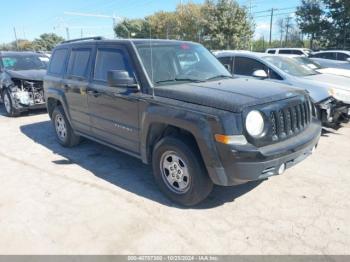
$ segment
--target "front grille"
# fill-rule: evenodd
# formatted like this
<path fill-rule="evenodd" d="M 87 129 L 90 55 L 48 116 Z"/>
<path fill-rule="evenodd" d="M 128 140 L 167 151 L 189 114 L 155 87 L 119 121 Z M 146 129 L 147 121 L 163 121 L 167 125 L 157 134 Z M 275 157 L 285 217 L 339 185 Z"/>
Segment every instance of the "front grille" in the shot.
<path fill-rule="evenodd" d="M 310 108 L 309 101 L 305 101 L 293 106 L 288 106 L 282 109 L 275 111 L 270 111 L 270 116 L 271 132 L 272 140 L 275 141 L 291 136 L 296 133 L 300 132 L 306 128 L 310 124 L 311 120 L 311 113 Z"/>

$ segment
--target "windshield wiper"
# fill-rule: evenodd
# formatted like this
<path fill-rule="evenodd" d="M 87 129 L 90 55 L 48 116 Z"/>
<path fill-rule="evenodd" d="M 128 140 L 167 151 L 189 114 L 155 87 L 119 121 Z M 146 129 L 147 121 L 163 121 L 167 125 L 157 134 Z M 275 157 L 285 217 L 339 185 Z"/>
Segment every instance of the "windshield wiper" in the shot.
<path fill-rule="evenodd" d="M 206 81 L 215 80 L 215 79 L 228 78 L 234 78 L 232 76 L 226 75 L 217 75 L 206 79 Z"/>
<path fill-rule="evenodd" d="M 199 79 L 185 78 L 173 78 L 175 79 L 160 80 L 155 82 L 156 84 L 170 82 L 179 82 L 184 81 L 197 83 L 201 82 L 205 82 L 204 81 Z"/>

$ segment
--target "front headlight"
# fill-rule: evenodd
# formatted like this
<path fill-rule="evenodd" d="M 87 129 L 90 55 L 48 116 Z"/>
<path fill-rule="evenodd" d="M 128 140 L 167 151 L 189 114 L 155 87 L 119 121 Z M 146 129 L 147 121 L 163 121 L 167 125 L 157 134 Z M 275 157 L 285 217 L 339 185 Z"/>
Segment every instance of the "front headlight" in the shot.
<path fill-rule="evenodd" d="M 345 103 L 350 103 L 350 91 L 348 91 L 340 89 L 335 88 L 331 88 L 329 91 L 329 94 L 336 99 Z"/>
<path fill-rule="evenodd" d="M 259 111 L 254 110 L 250 112 L 249 112 L 246 118 L 246 122 L 245 123 L 247 132 L 252 136 L 254 137 L 258 137 L 263 135 L 264 129 L 264 119 L 262 115 Z"/>

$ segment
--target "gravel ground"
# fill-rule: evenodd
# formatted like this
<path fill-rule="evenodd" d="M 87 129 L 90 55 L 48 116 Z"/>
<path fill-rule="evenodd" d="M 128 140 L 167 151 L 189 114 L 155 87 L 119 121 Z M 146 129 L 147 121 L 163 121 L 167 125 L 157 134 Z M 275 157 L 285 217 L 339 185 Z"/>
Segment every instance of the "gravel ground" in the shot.
<path fill-rule="evenodd" d="M 325 132 L 315 154 L 283 175 L 265 181 L 227 188 L 216 187 L 207 201 L 198 207 L 191 209 L 183 209 L 172 204 L 160 193 L 153 180 L 150 167 L 144 165 L 138 160 L 90 141 L 85 141 L 74 149 L 61 148 L 56 141 L 52 127 L 46 112 L 36 112 L 17 118 L 6 118 L 1 107 L 0 116 L 0 254 L 7 254 L 350 254 L 350 124 L 334 132 Z"/>

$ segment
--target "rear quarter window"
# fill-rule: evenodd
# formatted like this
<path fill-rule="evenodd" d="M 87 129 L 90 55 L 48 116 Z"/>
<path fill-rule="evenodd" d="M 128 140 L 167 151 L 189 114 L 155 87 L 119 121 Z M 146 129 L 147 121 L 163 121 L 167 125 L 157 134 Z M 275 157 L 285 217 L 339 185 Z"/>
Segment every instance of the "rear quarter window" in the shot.
<path fill-rule="evenodd" d="M 55 50 L 50 61 L 50 65 L 48 70 L 48 74 L 55 75 L 62 75 L 65 68 L 65 66 L 67 58 L 68 53 L 68 49 L 58 49 L 56 50 Z"/>

